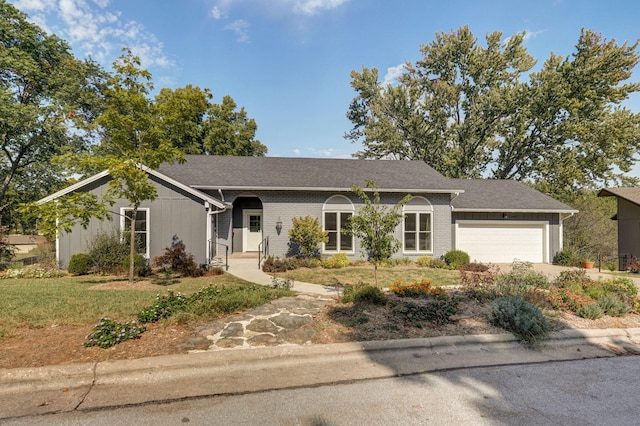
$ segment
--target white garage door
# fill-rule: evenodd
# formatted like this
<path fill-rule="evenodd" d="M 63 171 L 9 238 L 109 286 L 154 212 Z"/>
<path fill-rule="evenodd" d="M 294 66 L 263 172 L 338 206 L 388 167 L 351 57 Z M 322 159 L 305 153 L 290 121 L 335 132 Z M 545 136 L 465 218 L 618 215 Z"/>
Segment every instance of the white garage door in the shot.
<path fill-rule="evenodd" d="M 544 263 L 545 231 L 544 224 L 524 224 L 508 225 L 503 223 L 495 224 L 463 223 L 458 223 L 456 234 L 456 248 L 468 253 L 472 261 L 499 263 L 511 263 L 516 259 L 536 263 Z"/>

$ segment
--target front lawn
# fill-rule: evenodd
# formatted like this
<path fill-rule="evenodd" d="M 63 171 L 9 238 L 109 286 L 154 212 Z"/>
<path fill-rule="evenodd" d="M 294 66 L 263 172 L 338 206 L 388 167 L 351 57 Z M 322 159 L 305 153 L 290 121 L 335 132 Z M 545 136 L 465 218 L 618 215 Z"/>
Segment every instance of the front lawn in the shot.
<path fill-rule="evenodd" d="M 364 264 L 335 269 L 328 269 L 320 267 L 314 268 L 300 268 L 275 275 L 296 281 L 333 286 L 337 284 L 374 284 L 374 269 L 372 265 Z M 436 286 L 447 286 L 460 284 L 460 272 L 455 270 L 426 268 L 412 264 L 389 267 L 378 267 L 379 286 L 390 287 L 394 281 L 401 280 L 406 283 L 424 280 L 429 280 Z"/>
<path fill-rule="evenodd" d="M 117 280 L 122 282 L 122 278 L 108 278 L 93 276 L 32 279 L 0 279 L 0 339 L 11 335 L 13 329 L 22 327 L 31 328 L 39 328 L 68 325 L 74 326 L 88 324 L 95 324 L 101 317 L 108 317 L 118 321 L 127 321 L 135 319 L 139 311 L 155 302 L 158 294 L 165 294 L 169 289 L 188 296 L 209 285 L 231 287 L 245 286 L 250 284 L 227 273 L 219 276 L 192 278 L 183 278 L 172 281 L 167 287 L 154 285 L 142 286 L 136 285 L 131 289 L 127 289 L 125 284 L 116 289 L 109 289 L 110 284 Z"/>

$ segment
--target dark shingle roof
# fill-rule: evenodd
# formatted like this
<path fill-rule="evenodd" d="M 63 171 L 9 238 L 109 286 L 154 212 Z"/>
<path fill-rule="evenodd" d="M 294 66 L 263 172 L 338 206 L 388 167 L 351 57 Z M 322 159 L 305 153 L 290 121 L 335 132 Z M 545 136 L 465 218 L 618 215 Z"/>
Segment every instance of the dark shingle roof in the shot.
<path fill-rule="evenodd" d="M 635 204 L 640 205 L 640 188 L 636 187 L 621 187 L 617 188 L 605 188 L 601 190 L 597 195 L 602 197 L 606 196 L 614 196 L 625 199 L 630 202 Z"/>
<path fill-rule="evenodd" d="M 454 185 L 461 188 L 465 191 L 452 201 L 453 211 L 513 211 L 558 212 L 577 212 L 577 210 L 546 195 L 520 182 L 511 180 L 473 179 L 452 179 Z"/>
<path fill-rule="evenodd" d="M 186 164 L 164 164 L 157 171 L 182 183 L 197 189 L 301 189 L 324 190 L 349 190 L 354 185 L 365 187 L 367 179 L 373 180 L 377 188 L 382 191 L 398 190 L 403 191 L 455 192 L 460 190 L 452 180 L 446 178 L 422 161 L 338 159 L 299 158 L 295 157 L 247 157 L 188 155 Z"/>

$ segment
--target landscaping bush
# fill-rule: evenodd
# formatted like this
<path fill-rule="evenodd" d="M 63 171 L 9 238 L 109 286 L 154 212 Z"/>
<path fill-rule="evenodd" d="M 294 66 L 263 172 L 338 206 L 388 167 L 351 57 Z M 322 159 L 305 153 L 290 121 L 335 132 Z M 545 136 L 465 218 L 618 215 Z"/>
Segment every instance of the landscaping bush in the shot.
<path fill-rule="evenodd" d="M 196 277 L 204 275 L 204 271 L 197 264 L 194 259 L 194 256 L 186 251 L 186 246 L 175 234 L 172 238 L 172 242 L 170 247 L 166 248 L 164 254 L 153 259 L 153 264 L 157 267 L 164 269 L 168 269 L 188 277 Z"/>
<path fill-rule="evenodd" d="M 430 267 L 436 269 L 446 269 L 449 267 L 447 263 L 442 259 L 433 259 L 431 263 Z"/>
<path fill-rule="evenodd" d="M 180 293 L 176 294 L 173 290 L 169 290 L 166 295 L 158 295 L 154 304 L 143 309 L 137 314 L 138 321 L 143 324 L 157 321 L 162 318 L 166 318 L 172 315 L 176 312 L 184 309 L 188 301 L 188 299 Z"/>
<path fill-rule="evenodd" d="M 343 268 L 349 265 L 350 261 L 346 254 L 342 253 L 338 253 L 330 257 L 322 259 L 322 267 L 329 269 L 338 269 Z"/>
<path fill-rule="evenodd" d="M 411 263 L 412 263 L 411 259 L 406 257 L 401 257 L 399 258 L 393 258 L 381 259 L 379 263 L 380 266 L 387 267 L 392 267 L 402 265 L 407 265 Z"/>
<path fill-rule="evenodd" d="M 593 320 L 599 319 L 599 318 L 603 317 L 604 313 L 603 309 L 599 305 L 599 304 L 595 302 L 591 302 L 583 305 L 578 308 L 576 314 L 581 317 Z"/>
<path fill-rule="evenodd" d="M 470 264 L 462 265 L 459 269 L 460 271 L 461 283 L 464 288 L 468 290 L 478 290 L 491 288 L 494 284 L 499 272 L 499 268 L 494 265 L 487 265 L 479 263 L 468 263 Z"/>
<path fill-rule="evenodd" d="M 430 256 L 420 256 L 416 259 L 416 263 L 418 266 L 425 267 L 432 267 L 432 264 L 434 259 Z"/>
<path fill-rule="evenodd" d="M 269 256 L 264 261 L 262 267 L 263 272 L 267 273 L 271 273 L 286 272 L 287 270 L 287 261 L 282 259 L 276 258 Z"/>
<path fill-rule="evenodd" d="M 580 263 L 579 258 L 574 252 L 571 248 L 565 248 L 558 252 L 555 259 L 557 264 L 564 266 L 576 266 Z"/>
<path fill-rule="evenodd" d="M 301 255 L 305 257 L 311 257 L 319 255 L 319 244 L 328 242 L 327 232 L 323 231 L 318 218 L 309 216 L 305 217 L 295 218 L 292 219 L 292 227 L 288 233 L 291 240 L 291 246 L 299 249 Z"/>
<path fill-rule="evenodd" d="M 151 275 L 152 271 L 149 266 L 146 258 L 140 254 L 136 253 L 134 256 L 134 274 L 139 277 L 146 277 Z M 123 260 L 123 266 L 125 271 L 128 271 L 130 266 L 130 255 L 126 255 Z"/>
<path fill-rule="evenodd" d="M 93 260 L 93 267 L 96 272 L 104 274 L 119 274 L 123 272 L 123 258 L 129 254 L 127 239 L 122 237 L 121 233 L 113 232 L 111 233 L 101 232 L 94 236 L 92 240 L 89 242 L 88 253 Z"/>
<path fill-rule="evenodd" d="M 389 289 L 393 293 L 401 297 L 424 298 L 434 297 L 439 298 L 447 297 L 446 291 L 441 287 L 437 286 L 433 286 L 430 280 L 423 279 L 421 280 L 417 280 L 410 284 L 406 284 L 401 280 L 397 280 L 393 282 Z"/>
<path fill-rule="evenodd" d="M 466 264 L 470 263 L 470 259 L 469 255 L 465 252 L 461 250 L 452 250 L 444 254 L 444 260 L 449 267 L 453 269 L 457 269 L 462 266 Z"/>
<path fill-rule="evenodd" d="M 11 268 L 0 274 L 0 278 L 5 279 L 34 278 L 56 278 L 65 276 L 65 272 L 47 265 L 35 264 L 20 268 L 17 269 Z"/>
<path fill-rule="evenodd" d="M 85 253 L 77 253 L 72 255 L 70 259 L 69 264 L 67 269 L 69 273 L 76 275 L 84 275 L 88 274 L 92 266 L 93 262 L 91 256 Z"/>
<path fill-rule="evenodd" d="M 491 310 L 489 314 L 489 319 L 492 324 L 511 332 L 527 345 L 534 345 L 538 339 L 546 336 L 551 329 L 550 323 L 541 311 L 535 306 L 518 296 L 498 298 L 491 305 Z"/>
<path fill-rule="evenodd" d="M 514 262 L 510 272 L 498 275 L 495 281 L 495 290 L 497 295 L 501 297 L 513 296 L 518 295 L 524 298 L 527 293 L 534 292 L 539 289 L 547 289 L 551 286 L 548 279 L 544 274 L 534 271 L 532 264 L 527 262 Z"/>
<path fill-rule="evenodd" d="M 341 298 L 342 303 L 348 303 L 352 302 L 357 303 L 368 303 L 378 305 L 383 305 L 387 303 L 387 299 L 383 292 L 377 287 L 369 285 L 345 285 L 342 300 Z"/>
<path fill-rule="evenodd" d="M 604 314 L 615 317 L 623 317 L 629 312 L 629 308 L 626 303 L 613 296 L 606 295 L 598 300 L 598 306 L 603 310 Z"/>

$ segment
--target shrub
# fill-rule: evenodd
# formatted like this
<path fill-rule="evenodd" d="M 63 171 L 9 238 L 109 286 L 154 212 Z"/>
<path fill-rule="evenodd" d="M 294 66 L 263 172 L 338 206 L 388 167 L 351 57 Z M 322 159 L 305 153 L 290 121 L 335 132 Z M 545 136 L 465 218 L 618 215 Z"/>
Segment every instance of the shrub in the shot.
<path fill-rule="evenodd" d="M 383 292 L 377 287 L 369 285 L 345 285 L 344 287 L 343 296 L 341 300 L 344 303 L 354 302 L 355 303 L 368 303 L 378 305 L 383 305 L 387 303 L 387 299 Z"/>
<path fill-rule="evenodd" d="M 172 242 L 170 247 L 166 248 L 164 254 L 153 259 L 153 264 L 157 267 L 165 269 L 170 269 L 185 276 L 191 277 L 195 277 L 204 275 L 204 271 L 196 263 L 193 255 L 187 252 L 185 244 L 179 239 L 177 235 L 172 236 Z"/>
<path fill-rule="evenodd" d="M 343 268 L 349 265 L 350 261 L 346 254 L 342 253 L 338 253 L 328 258 L 322 259 L 322 267 L 329 269 L 336 269 Z"/>
<path fill-rule="evenodd" d="M 608 279 L 603 282 L 603 286 L 606 291 L 627 297 L 632 298 L 638 294 L 638 290 L 634 282 L 630 279 L 622 277 L 617 277 Z"/>
<path fill-rule="evenodd" d="M 549 280 L 544 274 L 534 271 L 532 264 L 525 262 L 513 262 L 511 272 L 498 275 L 495 281 L 496 286 L 495 290 L 498 295 L 503 297 L 519 295 L 524 297 L 526 293 L 534 292 L 539 289 L 548 289 L 550 286 Z"/>
<path fill-rule="evenodd" d="M 126 323 L 120 323 L 108 318 L 102 318 L 87 337 L 87 340 L 84 344 L 85 347 L 97 346 L 103 348 L 108 348 L 127 340 L 139 338 L 141 334 L 145 331 L 145 326 L 134 321 Z"/>
<path fill-rule="evenodd" d="M 284 259 L 275 258 L 272 256 L 268 256 L 263 263 L 262 268 L 263 272 L 270 273 L 287 272 L 287 263 Z"/>
<path fill-rule="evenodd" d="M 467 289 L 487 289 L 493 286 L 500 269 L 494 265 L 491 266 L 477 263 L 470 263 L 460 267 L 461 284 Z"/>
<path fill-rule="evenodd" d="M 538 308 L 518 296 L 498 298 L 491 305 L 491 310 L 489 314 L 489 319 L 492 324 L 511 332 L 527 345 L 534 345 L 537 341 L 537 339 L 546 336 L 551 329 L 551 326 L 547 319 Z"/>
<path fill-rule="evenodd" d="M 76 275 L 84 275 L 88 274 L 92 266 L 93 261 L 90 255 L 85 253 L 77 253 L 72 255 L 70 259 L 69 264 L 67 269 L 69 273 Z"/>
<path fill-rule="evenodd" d="M 598 300 L 598 306 L 603 310 L 604 314 L 616 317 L 620 317 L 624 316 L 629 312 L 629 308 L 624 302 L 613 296 L 604 296 Z"/>
<path fill-rule="evenodd" d="M 123 258 L 129 254 L 128 244 L 121 234 L 117 232 L 108 233 L 100 232 L 94 236 L 92 240 L 89 242 L 88 253 L 93 260 L 94 269 L 99 273 L 106 274 L 117 274 L 123 272 Z"/>
<path fill-rule="evenodd" d="M 556 263 L 563 266 L 577 266 L 579 263 L 579 259 L 578 257 L 571 248 L 565 248 L 558 252 L 556 256 Z"/>
<path fill-rule="evenodd" d="M 298 247 L 301 255 L 305 257 L 309 257 L 316 256 L 319 252 L 318 248 L 320 243 L 326 243 L 328 240 L 327 232 L 323 231 L 318 218 L 307 216 L 306 217 L 294 218 L 292 220 L 293 226 L 288 233 L 293 245 Z"/>
<path fill-rule="evenodd" d="M 470 259 L 469 255 L 465 252 L 461 250 L 452 250 L 444 254 L 444 260 L 449 267 L 453 269 L 457 269 L 463 265 L 470 263 Z"/>
<path fill-rule="evenodd" d="M 147 259 L 143 255 L 136 253 L 134 255 L 134 274 L 139 277 L 146 277 L 152 274 L 152 269 L 148 266 Z M 126 255 L 123 260 L 123 266 L 125 271 L 128 271 L 130 266 L 130 255 Z"/>
<path fill-rule="evenodd" d="M 394 281 L 390 287 L 389 290 L 398 296 L 403 297 L 423 298 L 434 297 L 438 297 L 443 298 L 448 296 L 445 290 L 438 286 L 433 286 L 430 280 L 423 279 L 419 281 L 417 280 L 410 284 L 406 284 L 401 280 Z"/>
<path fill-rule="evenodd" d="M 406 257 L 402 257 L 398 258 L 393 258 L 381 259 L 379 263 L 381 267 L 382 266 L 387 267 L 392 267 L 402 265 L 407 265 L 411 263 L 411 259 L 410 259 Z"/>
<path fill-rule="evenodd" d="M 431 267 L 435 269 L 446 269 L 448 268 L 448 264 L 442 259 L 433 259 L 431 263 Z"/>
<path fill-rule="evenodd" d="M 581 317 L 589 319 L 594 320 L 601 318 L 604 314 L 603 310 L 598 303 L 593 302 L 591 303 L 587 303 L 583 305 L 578 308 L 576 314 Z"/>
<path fill-rule="evenodd" d="M 430 256 L 419 256 L 416 260 L 416 264 L 419 266 L 424 267 L 431 267 L 434 259 Z"/>

